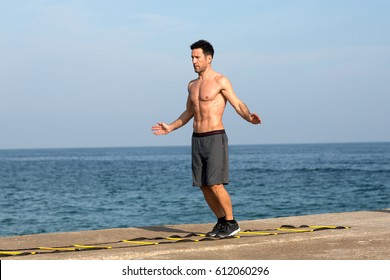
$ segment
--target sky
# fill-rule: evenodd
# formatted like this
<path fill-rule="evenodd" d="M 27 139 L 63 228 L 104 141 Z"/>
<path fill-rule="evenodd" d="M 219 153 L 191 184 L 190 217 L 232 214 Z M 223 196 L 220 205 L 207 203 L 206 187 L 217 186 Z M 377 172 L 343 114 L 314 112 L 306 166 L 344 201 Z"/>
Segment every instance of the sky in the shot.
<path fill-rule="evenodd" d="M 181 1 L 83 0 L 0 0 L 0 149 L 157 146 L 190 145 L 192 123 L 166 136 L 154 136 L 150 127 L 157 122 L 173 122 L 185 109 L 188 82 L 197 77 L 192 67 L 190 45 L 201 38 L 213 43 L 215 51 L 213 69 L 229 78 L 237 95 L 245 102 L 251 111 L 259 114 L 263 121 L 263 125 L 255 126 L 243 120 L 228 103 L 223 121 L 231 144 L 279 144 L 390 141 L 390 16 L 390 1 L 332 0 L 325 1 L 301 0 Z"/>

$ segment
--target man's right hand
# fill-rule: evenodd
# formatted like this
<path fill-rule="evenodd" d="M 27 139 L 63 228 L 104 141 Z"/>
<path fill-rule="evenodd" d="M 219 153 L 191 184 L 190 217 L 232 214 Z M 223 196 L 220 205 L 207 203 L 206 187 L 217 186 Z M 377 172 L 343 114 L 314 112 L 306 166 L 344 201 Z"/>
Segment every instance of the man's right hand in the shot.
<path fill-rule="evenodd" d="M 171 132 L 170 126 L 168 124 L 161 122 L 160 122 L 153 126 L 152 127 L 153 134 L 158 135 L 165 135 Z"/>

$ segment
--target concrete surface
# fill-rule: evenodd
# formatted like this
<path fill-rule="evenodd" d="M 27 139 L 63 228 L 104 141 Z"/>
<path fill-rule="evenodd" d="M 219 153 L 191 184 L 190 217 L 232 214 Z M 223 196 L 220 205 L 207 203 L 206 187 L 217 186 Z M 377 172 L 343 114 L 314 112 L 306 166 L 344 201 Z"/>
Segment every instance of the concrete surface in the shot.
<path fill-rule="evenodd" d="M 183 237 L 193 232 L 204 233 L 210 230 L 214 224 L 193 224 L 156 227 L 109 229 L 77 232 L 29 235 L 8 237 L 0 237 L 0 251 L 37 252 L 35 255 L 13 256 L 0 255 L 0 259 L 9 260 L 158 260 L 309 260 L 390 260 L 390 208 L 385 210 L 299 216 L 246 221 L 239 221 L 242 232 L 247 229 L 270 233 L 278 233 L 270 235 L 240 233 L 238 238 L 219 239 L 209 238 L 204 241 L 194 242 L 206 238 L 201 236 L 185 237 L 184 240 L 170 239 L 143 240 L 139 242 L 152 242 L 160 244 L 153 245 L 128 243 L 121 241 L 143 237 L 147 238 L 166 237 L 177 235 Z M 306 232 L 302 232 L 295 230 L 276 230 L 283 225 L 291 225 L 298 227 L 302 225 L 317 226 L 342 226 L 351 228 L 317 230 Z M 113 247 L 109 249 L 70 251 L 65 251 L 52 249 L 42 250 L 37 247 L 75 248 L 73 244 Z"/>

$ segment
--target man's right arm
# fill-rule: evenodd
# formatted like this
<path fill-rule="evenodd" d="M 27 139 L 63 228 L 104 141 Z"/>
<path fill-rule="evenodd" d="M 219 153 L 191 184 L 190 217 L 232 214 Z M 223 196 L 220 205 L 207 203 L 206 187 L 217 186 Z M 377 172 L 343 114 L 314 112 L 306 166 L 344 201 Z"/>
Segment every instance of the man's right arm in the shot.
<path fill-rule="evenodd" d="M 185 125 L 194 115 L 193 111 L 189 108 L 187 106 L 187 109 L 179 116 L 177 120 L 168 125 L 170 129 L 170 132 L 179 128 Z"/>
<path fill-rule="evenodd" d="M 188 97 L 186 106 L 186 110 L 173 122 L 169 124 L 168 124 L 161 122 L 157 123 L 157 125 L 153 126 L 152 125 L 152 130 L 155 135 L 165 135 L 185 125 L 194 115 L 193 106 L 191 106 L 190 94 Z"/>

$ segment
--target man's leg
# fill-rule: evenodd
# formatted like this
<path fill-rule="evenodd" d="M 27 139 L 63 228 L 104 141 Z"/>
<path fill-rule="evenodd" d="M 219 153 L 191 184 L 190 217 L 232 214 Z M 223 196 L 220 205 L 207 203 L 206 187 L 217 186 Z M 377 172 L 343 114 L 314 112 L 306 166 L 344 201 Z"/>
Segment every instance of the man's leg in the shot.
<path fill-rule="evenodd" d="M 217 217 L 219 222 L 216 224 L 211 232 L 207 233 L 208 236 L 214 236 L 222 238 L 233 236 L 239 232 L 240 228 L 238 224 L 234 219 L 233 215 L 231 199 L 229 194 L 224 187 L 224 185 L 215 185 L 211 186 L 205 186 L 201 187 L 201 189 L 209 206 Z"/>
<path fill-rule="evenodd" d="M 208 186 L 202 186 L 201 189 L 204 195 L 205 199 L 209 206 L 212 211 L 213 211 L 217 218 L 225 217 L 226 220 L 233 220 L 233 213 L 231 199 L 229 194 L 226 190 L 223 184 L 218 185 Z"/>

